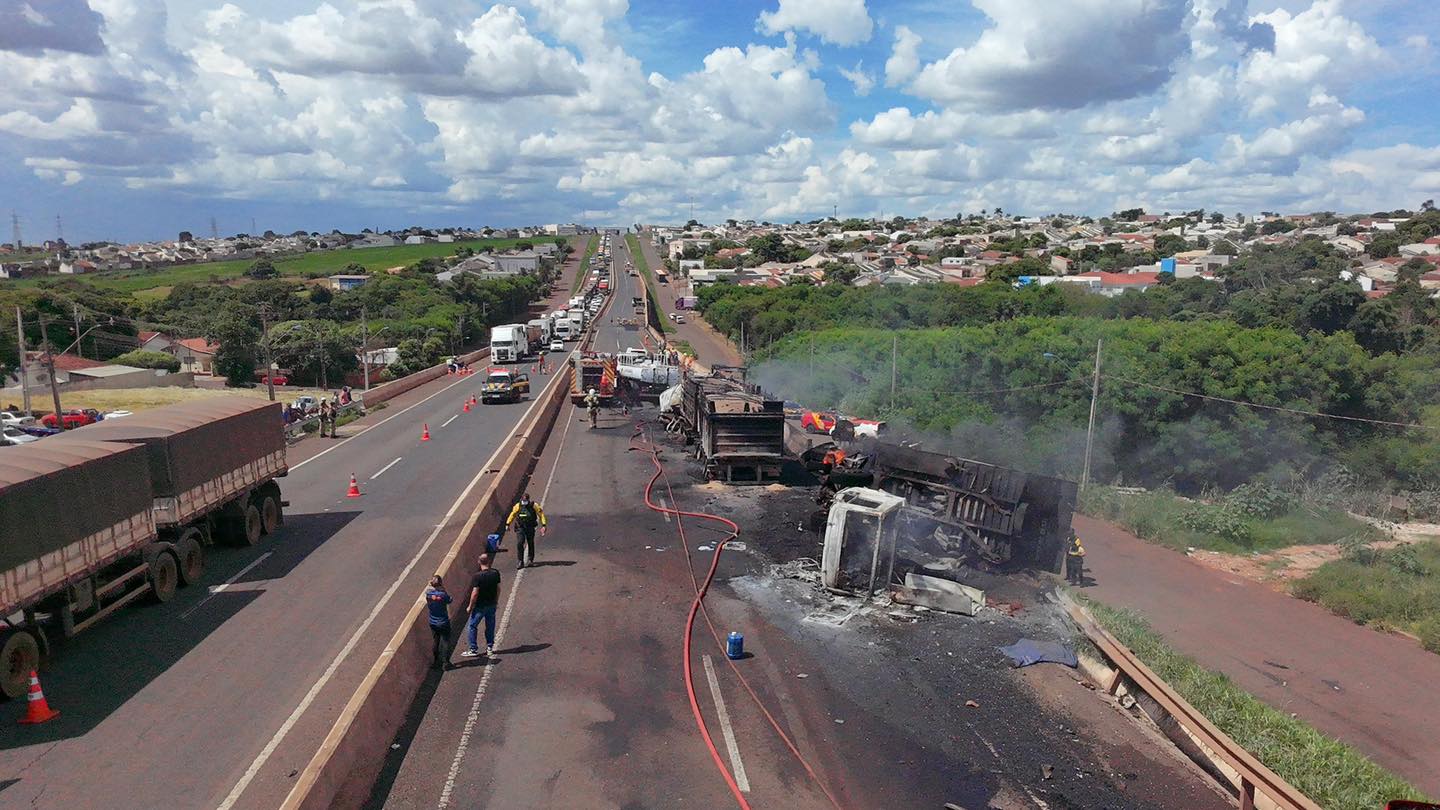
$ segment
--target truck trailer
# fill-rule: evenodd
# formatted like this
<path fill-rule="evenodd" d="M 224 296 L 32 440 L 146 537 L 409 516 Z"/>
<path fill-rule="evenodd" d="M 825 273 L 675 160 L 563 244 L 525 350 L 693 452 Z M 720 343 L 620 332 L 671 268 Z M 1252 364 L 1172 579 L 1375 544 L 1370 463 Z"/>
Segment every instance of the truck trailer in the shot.
<path fill-rule="evenodd" d="M 165 407 L 90 426 L 23 447 L 10 448 L 0 458 L 0 657 L 0 691 L 12 699 L 26 693 L 29 674 L 48 653 L 48 632 L 71 637 L 128 603 L 146 596 L 159 603 L 171 600 L 178 586 L 199 583 L 204 571 L 204 547 L 218 540 L 250 546 L 282 525 L 284 504 L 276 479 L 286 474 L 285 442 L 279 404 L 239 398 L 225 398 Z M 60 504 L 73 503 L 77 493 L 83 495 L 85 508 L 61 508 Z"/>

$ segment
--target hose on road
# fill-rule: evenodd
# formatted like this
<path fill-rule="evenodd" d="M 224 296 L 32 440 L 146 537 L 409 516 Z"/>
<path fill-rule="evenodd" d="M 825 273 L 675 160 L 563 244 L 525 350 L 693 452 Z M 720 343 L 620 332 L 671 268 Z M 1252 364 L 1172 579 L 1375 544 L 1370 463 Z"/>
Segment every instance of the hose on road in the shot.
<path fill-rule="evenodd" d="M 683 639 L 684 671 L 687 693 L 695 721 L 712 758 L 742 810 L 750 810 L 750 806 L 716 748 L 699 706 L 694 685 L 691 644 L 696 616 L 702 614 L 718 649 L 724 654 L 725 645 L 704 603 L 704 598 L 715 576 L 724 546 L 738 537 L 741 532 L 738 524 L 722 516 L 704 512 L 682 510 L 677 507 L 658 504 L 653 500 L 654 487 L 662 478 L 670 504 L 676 503 L 667 473 L 660 460 L 659 449 L 646 435 L 642 442 L 636 442 L 645 432 L 643 424 L 637 423 L 630 439 L 631 449 L 649 454 L 655 471 L 644 489 L 644 504 L 652 511 L 675 516 L 675 523 L 695 593 L 688 612 Z M 696 574 L 684 528 L 684 517 L 721 523 L 730 533 L 715 545 L 710 565 L 702 584 Z M 836 810 L 844 810 L 842 805 L 786 733 L 734 661 L 726 655 L 725 659 L 747 693 L 782 741 Z"/>

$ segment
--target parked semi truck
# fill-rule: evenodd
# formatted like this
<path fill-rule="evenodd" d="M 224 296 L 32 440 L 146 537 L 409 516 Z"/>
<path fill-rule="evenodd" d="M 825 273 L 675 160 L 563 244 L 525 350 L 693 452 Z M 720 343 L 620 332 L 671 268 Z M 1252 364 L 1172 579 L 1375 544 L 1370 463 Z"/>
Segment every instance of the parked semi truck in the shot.
<path fill-rule="evenodd" d="M 174 597 L 177 586 L 198 583 L 204 572 L 204 548 L 216 540 L 250 546 L 282 524 L 284 503 L 276 480 L 288 472 L 280 404 L 228 397 L 161 408 L 89 426 L 0 454 L 0 671 L 0 691 L 12 699 L 26 694 L 29 674 L 48 653 L 49 634 L 73 636 L 123 606 L 144 597 L 163 603 Z"/>
<path fill-rule="evenodd" d="M 526 325 L 520 324 L 506 324 L 493 327 L 491 331 L 490 344 L 490 360 L 497 363 L 516 362 L 520 361 L 528 351 L 529 345 Z"/>

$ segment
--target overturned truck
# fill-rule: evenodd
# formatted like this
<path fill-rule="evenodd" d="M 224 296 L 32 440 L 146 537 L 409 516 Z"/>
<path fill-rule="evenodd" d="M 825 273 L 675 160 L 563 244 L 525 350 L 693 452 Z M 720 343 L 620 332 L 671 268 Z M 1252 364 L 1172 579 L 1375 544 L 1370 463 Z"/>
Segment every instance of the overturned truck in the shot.
<path fill-rule="evenodd" d="M 874 443 L 868 452 L 856 454 L 826 475 L 821 502 L 828 506 L 825 554 L 826 586 L 872 591 L 909 573 L 942 573 L 966 564 L 1002 572 L 1028 567 L 1057 573 L 1062 565 L 1077 493 L 1075 482 L 892 444 Z"/>

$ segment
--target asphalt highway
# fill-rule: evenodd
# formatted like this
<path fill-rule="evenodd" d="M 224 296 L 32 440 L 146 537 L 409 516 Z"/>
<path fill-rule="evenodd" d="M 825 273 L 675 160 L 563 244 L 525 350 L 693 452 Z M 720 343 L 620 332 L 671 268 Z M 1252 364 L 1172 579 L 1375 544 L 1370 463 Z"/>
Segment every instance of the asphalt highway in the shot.
<path fill-rule="evenodd" d="M 188 587 L 167 605 L 134 605 L 71 640 L 55 642 L 54 663 L 42 678 L 47 699 L 62 715 L 44 726 L 18 726 L 23 700 L 0 705 L 0 807 L 71 808 L 264 808 L 277 806 L 401 617 L 411 606 L 484 488 L 473 485 L 533 401 L 461 410 L 466 397 L 478 391 L 483 375 L 442 378 L 391 401 L 388 407 L 341 429 L 341 440 L 308 438 L 291 450 L 289 475 L 279 483 L 289 505 L 284 527 L 251 549 L 211 548 L 204 587 Z M 350 474 L 357 475 L 363 497 L 345 498 Z M 532 372 L 532 389 L 537 395 L 551 375 Z M 554 299 L 568 298 L 569 283 L 562 279 Z M 433 439 L 419 441 L 425 423 Z"/>

